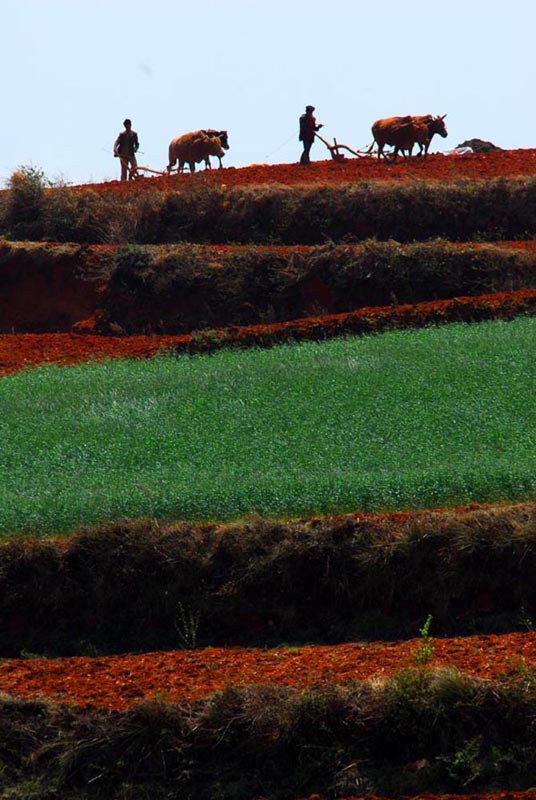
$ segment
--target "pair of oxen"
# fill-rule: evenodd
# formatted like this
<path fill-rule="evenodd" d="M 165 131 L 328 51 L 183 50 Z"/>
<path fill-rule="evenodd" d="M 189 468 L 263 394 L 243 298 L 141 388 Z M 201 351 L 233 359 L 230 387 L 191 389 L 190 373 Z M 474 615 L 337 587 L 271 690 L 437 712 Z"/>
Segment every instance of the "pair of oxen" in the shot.
<path fill-rule="evenodd" d="M 436 133 L 444 138 L 448 135 L 444 120 L 446 115 L 433 117 L 433 115 L 396 117 L 377 120 L 372 126 L 374 140 L 368 152 L 372 151 L 375 143 L 378 147 L 378 158 L 386 157 L 383 151 L 386 144 L 395 148 L 391 159 L 395 162 L 399 151 L 406 157 L 411 158 L 413 147 L 418 143 L 420 150 L 418 155 L 427 155 L 431 140 Z"/>
<path fill-rule="evenodd" d="M 204 161 L 206 168 L 211 168 L 210 156 L 218 157 L 220 169 L 222 165 L 221 159 L 225 154 L 225 150 L 229 149 L 227 130 L 218 131 L 213 129 L 207 129 L 187 133 L 172 140 L 169 146 L 169 161 L 166 172 L 171 172 L 176 162 L 178 161 L 178 171 L 182 172 L 187 162 L 191 172 L 195 172 L 195 164 Z"/>

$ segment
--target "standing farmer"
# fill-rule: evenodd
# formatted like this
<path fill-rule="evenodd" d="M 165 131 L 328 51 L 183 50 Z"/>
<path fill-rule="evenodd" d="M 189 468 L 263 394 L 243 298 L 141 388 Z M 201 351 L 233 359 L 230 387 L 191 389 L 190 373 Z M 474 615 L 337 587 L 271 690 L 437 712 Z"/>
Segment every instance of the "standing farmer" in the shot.
<path fill-rule="evenodd" d="M 139 144 L 137 132 L 132 129 L 131 124 L 131 119 L 124 119 L 124 131 L 120 132 L 114 144 L 114 156 L 120 158 L 121 164 L 121 181 L 127 180 L 128 166 L 136 167 L 137 163 L 135 155 L 139 147 Z"/>
<path fill-rule="evenodd" d="M 314 107 L 310 105 L 307 105 L 304 114 L 301 115 L 299 119 L 299 141 L 303 141 L 303 152 L 300 159 L 300 163 L 303 165 L 309 164 L 310 160 L 309 153 L 315 137 L 315 132 L 322 128 L 322 124 L 316 124 L 316 120 L 313 115 Z"/>

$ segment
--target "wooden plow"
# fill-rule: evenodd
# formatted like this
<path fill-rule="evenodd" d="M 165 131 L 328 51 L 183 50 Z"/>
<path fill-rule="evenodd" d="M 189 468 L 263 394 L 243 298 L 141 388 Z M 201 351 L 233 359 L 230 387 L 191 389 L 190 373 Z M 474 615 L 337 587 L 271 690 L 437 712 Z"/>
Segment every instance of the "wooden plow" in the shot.
<path fill-rule="evenodd" d="M 332 159 L 338 162 L 345 160 L 345 154 L 340 152 L 340 149 L 345 149 L 357 157 L 367 157 L 371 154 L 366 150 L 355 150 L 347 145 L 338 143 L 334 137 L 334 142 L 332 145 L 317 132 L 315 132 L 315 136 L 323 142 L 330 152 Z"/>
<path fill-rule="evenodd" d="M 131 180 L 135 180 L 140 179 L 146 177 L 143 173 L 148 172 L 157 175 L 161 177 L 168 174 L 166 170 L 162 171 L 155 170 L 146 166 L 137 166 L 133 167 L 128 167 L 129 177 Z"/>
<path fill-rule="evenodd" d="M 143 179 L 141 178 L 148 177 L 142 173 L 150 173 L 160 177 L 180 174 L 178 166 L 168 171 L 167 169 L 161 170 L 157 170 L 144 166 L 137 166 L 135 167 L 128 167 L 129 177 L 132 180 Z"/>

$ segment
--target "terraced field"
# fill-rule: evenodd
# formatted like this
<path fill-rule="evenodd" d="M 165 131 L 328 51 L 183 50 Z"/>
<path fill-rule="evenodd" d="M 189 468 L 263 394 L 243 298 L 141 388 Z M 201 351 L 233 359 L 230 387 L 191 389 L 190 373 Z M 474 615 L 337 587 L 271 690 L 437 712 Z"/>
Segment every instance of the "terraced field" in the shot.
<path fill-rule="evenodd" d="M 418 492 L 401 507 L 369 512 L 366 502 L 337 508 L 340 486 L 359 477 L 359 465 L 375 463 L 375 448 L 386 456 L 374 480 L 393 483 L 403 468 L 389 456 L 395 439 L 381 439 L 383 409 L 363 425 L 376 433 L 339 467 L 324 467 L 330 515 L 260 517 L 254 503 L 246 517 L 223 522 L 207 513 L 187 520 L 157 514 L 124 520 L 105 512 L 107 498 L 96 493 L 84 526 L 66 532 L 36 512 L 24 535 L 4 525 L 0 550 L 0 798 L 292 798 L 305 797 L 536 798 L 536 504 L 530 474 L 517 494 L 506 479 L 485 502 L 468 484 L 444 508 L 427 508 Z M 72 383 L 70 365 L 113 359 L 146 359 L 163 352 L 193 363 L 205 382 L 204 407 L 217 400 L 223 429 L 231 412 L 256 442 L 257 425 L 240 393 L 219 399 L 214 352 L 230 347 L 247 379 L 248 348 L 273 348 L 272 363 L 304 341 L 315 341 L 321 382 L 329 338 L 374 335 L 380 348 L 384 331 L 418 354 L 412 330 L 440 327 L 441 341 L 453 340 L 461 322 L 475 330 L 514 319 L 525 346 L 494 356 L 490 344 L 467 344 L 463 359 L 475 381 L 463 385 L 467 402 L 483 390 L 482 414 L 471 419 L 470 433 L 481 433 L 493 418 L 491 459 L 467 434 L 466 464 L 489 473 L 503 458 L 512 474 L 531 462 L 534 409 L 530 394 L 534 324 L 536 287 L 536 150 L 438 157 L 393 165 L 368 159 L 232 169 L 161 179 L 47 190 L 31 178 L 0 198 L 0 387 L 5 431 L 0 451 L 4 510 L 20 477 L 20 501 L 29 507 L 41 433 L 56 414 L 56 432 L 38 459 L 60 467 L 49 494 L 60 506 L 61 470 L 89 461 L 86 432 L 73 447 L 60 400 L 76 385 L 89 395 L 106 374 L 96 365 Z M 188 444 L 192 488 L 231 462 L 230 451 L 201 459 L 201 433 Z M 288 377 L 300 362 L 295 354 L 272 380 L 275 398 L 285 389 L 297 417 L 305 414 L 306 385 L 293 397 Z M 139 415 L 170 401 L 166 394 L 137 392 L 134 380 L 129 404 Z M 320 422 L 346 403 L 334 378 L 333 391 L 316 393 Z M 310 456 L 321 462 L 345 433 L 338 424 Z M 15 404 L 11 400 L 18 373 L 31 367 L 34 379 Z M 60 365 L 54 399 L 48 396 L 46 364 Z M 273 476 L 251 474 L 252 484 L 285 485 L 274 466 Z M 183 441 L 188 425 L 177 416 L 165 426 Z M 244 439 L 239 475 L 256 461 Z M 105 409 L 89 404 L 95 431 L 104 425 Z M 377 382 L 371 366 L 370 381 L 386 401 L 394 390 Z M 453 390 L 440 389 L 453 409 L 465 408 Z M 108 417 L 126 413 L 113 392 Z M 445 429 L 436 436 L 437 462 L 449 436 Z M 166 478 L 170 496 L 187 486 Z M 131 475 L 142 474 L 138 457 L 128 462 Z M 151 455 L 156 476 L 167 456 Z M 103 456 L 99 472 L 111 475 L 112 463 Z M 485 383 L 498 362 L 503 378 Z M 273 425 L 274 452 L 285 438 Z M 256 420 L 266 418 L 265 401 L 256 406 Z M 402 355 L 392 346 L 393 375 Z M 82 496 L 87 475 L 82 465 L 78 474 Z M 304 487 L 313 472 L 302 463 Z M 220 492 L 238 489 L 228 477 Z M 452 367 L 452 350 L 439 350 Z M 26 416 L 33 402 L 37 419 Z"/>

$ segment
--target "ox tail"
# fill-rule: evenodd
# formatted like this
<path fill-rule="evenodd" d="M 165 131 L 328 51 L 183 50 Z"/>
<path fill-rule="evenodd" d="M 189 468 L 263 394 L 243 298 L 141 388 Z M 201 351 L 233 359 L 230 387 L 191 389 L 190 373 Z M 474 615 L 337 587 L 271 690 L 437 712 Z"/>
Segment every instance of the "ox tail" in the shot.
<path fill-rule="evenodd" d="M 170 146 L 169 151 L 169 162 L 167 168 L 166 168 L 168 173 L 170 173 L 175 164 L 177 160 L 177 156 L 175 148 L 172 146 Z"/>

